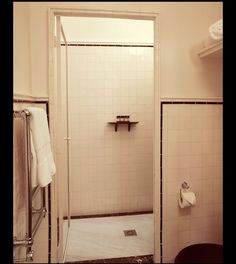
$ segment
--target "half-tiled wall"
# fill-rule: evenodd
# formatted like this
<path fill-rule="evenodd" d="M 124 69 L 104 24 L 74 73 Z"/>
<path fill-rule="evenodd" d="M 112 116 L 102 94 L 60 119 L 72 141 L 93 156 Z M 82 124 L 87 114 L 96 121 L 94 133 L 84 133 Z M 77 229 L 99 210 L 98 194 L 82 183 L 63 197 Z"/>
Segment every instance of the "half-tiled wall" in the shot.
<path fill-rule="evenodd" d="M 70 145 L 70 181 L 71 215 L 80 215 L 112 213 L 130 212 L 152 210 L 153 168 L 153 135 L 154 99 L 153 76 L 153 47 L 83 46 L 69 47 L 69 119 L 71 140 Z M 129 133 L 126 125 L 119 127 L 116 133 L 113 126 L 107 123 L 116 120 L 117 115 L 130 115 L 130 121 L 140 122 L 132 127 Z"/>
<path fill-rule="evenodd" d="M 200 243 L 222 243 L 222 103 L 175 103 L 166 102 L 162 104 L 162 166 L 161 171 L 163 208 L 162 206 L 162 238 L 163 262 L 168 263 L 173 263 L 175 257 L 181 249 L 191 244 Z M 191 189 L 196 195 L 196 206 L 181 209 L 178 205 L 178 196 L 182 182 L 187 181 Z"/>

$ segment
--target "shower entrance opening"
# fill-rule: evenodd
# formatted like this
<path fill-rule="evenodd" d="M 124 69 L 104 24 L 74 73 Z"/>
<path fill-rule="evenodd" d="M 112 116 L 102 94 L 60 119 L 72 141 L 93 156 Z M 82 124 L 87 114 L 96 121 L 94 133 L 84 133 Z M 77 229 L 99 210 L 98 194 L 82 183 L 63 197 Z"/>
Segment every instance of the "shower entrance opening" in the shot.
<path fill-rule="evenodd" d="M 76 261 L 81 262 L 121 258 L 137 257 L 146 260 L 154 255 L 155 262 L 159 262 L 159 223 L 153 219 L 159 219 L 158 191 L 159 161 L 159 95 L 157 77 L 158 50 L 157 45 L 157 14 L 142 14 L 109 12 L 53 10 L 50 13 L 50 52 L 52 60 L 50 64 L 50 104 L 51 125 L 57 170 L 56 188 L 58 233 L 57 237 L 58 259 L 67 262 Z M 120 120 L 121 116 L 126 116 L 127 120 Z M 114 124 L 119 124 L 116 130 Z"/>

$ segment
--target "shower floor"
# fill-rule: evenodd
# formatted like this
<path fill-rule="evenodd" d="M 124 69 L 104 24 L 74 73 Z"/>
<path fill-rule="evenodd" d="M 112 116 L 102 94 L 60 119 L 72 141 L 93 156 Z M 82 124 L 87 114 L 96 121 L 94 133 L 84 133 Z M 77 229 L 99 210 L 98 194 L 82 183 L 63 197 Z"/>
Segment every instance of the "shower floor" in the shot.
<path fill-rule="evenodd" d="M 120 258 L 134 256 L 152 255 L 154 251 L 154 227 L 153 214 L 142 214 L 138 215 L 130 215 L 122 216 L 102 217 L 94 218 L 72 219 L 70 222 L 70 226 L 66 257 L 66 262 L 92 260 L 115 258 Z M 131 235 L 125 236 L 124 231 L 126 230 L 135 230 L 138 235 Z"/>

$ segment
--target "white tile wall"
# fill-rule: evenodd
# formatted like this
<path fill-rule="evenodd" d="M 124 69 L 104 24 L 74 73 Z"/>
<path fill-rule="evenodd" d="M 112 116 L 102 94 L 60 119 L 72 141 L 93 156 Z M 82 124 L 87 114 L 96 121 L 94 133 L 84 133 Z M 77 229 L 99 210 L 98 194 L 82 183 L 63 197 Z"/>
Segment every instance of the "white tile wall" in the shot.
<path fill-rule="evenodd" d="M 152 210 L 152 178 L 153 144 L 152 140 L 153 130 L 153 48 L 146 47 L 69 47 L 69 117 L 71 142 L 70 147 L 71 212 L 74 215 L 123 212 L 130 211 Z M 130 115 L 130 121 L 139 121 L 139 124 L 132 127 L 129 133 L 126 126 L 119 126 L 118 132 L 114 132 L 114 127 L 108 124 L 109 121 L 115 121 L 117 115 Z"/>
<path fill-rule="evenodd" d="M 175 257 L 182 248 L 194 243 L 222 243 L 222 156 L 222 105 L 216 104 L 164 104 L 163 107 L 163 261 L 169 263 L 173 263 Z M 187 181 L 197 198 L 197 203 L 195 207 L 180 209 L 177 202 L 177 197 L 182 181 Z"/>

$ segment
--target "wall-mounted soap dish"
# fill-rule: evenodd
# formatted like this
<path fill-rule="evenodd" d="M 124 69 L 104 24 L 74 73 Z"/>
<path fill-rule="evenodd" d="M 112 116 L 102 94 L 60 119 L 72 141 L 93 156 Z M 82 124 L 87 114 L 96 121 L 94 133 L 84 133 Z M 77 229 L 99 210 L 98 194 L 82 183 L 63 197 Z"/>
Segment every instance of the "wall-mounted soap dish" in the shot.
<path fill-rule="evenodd" d="M 129 117 L 131 116 L 125 115 L 123 116 L 117 116 L 117 121 L 113 122 L 108 122 L 108 124 L 116 125 L 115 126 L 115 131 L 116 133 L 118 129 L 118 125 L 125 124 L 127 124 L 128 128 L 128 131 L 130 131 L 131 125 L 139 123 L 140 122 L 133 121 L 129 121 Z"/>

